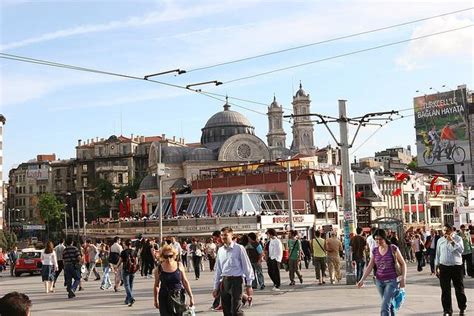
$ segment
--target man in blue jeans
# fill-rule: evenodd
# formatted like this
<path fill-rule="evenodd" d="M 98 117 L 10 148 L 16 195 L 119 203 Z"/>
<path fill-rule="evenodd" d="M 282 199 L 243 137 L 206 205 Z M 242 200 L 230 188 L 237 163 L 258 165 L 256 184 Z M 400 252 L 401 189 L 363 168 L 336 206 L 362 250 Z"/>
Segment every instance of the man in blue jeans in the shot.
<path fill-rule="evenodd" d="M 123 285 L 125 289 L 126 293 L 125 304 L 130 307 L 134 304 L 135 300 L 133 296 L 133 284 L 135 272 L 138 270 L 138 266 L 137 257 L 134 251 L 131 247 L 132 243 L 130 239 L 125 240 L 125 249 L 121 252 L 119 261 L 118 266 L 122 265 L 122 273 Z"/>
<path fill-rule="evenodd" d="M 68 298 L 75 298 L 75 292 L 79 284 L 81 276 L 80 269 L 82 257 L 80 252 L 78 248 L 73 245 L 73 238 L 69 236 L 65 244 L 67 245 L 62 254 L 64 265 L 64 270 L 65 282 L 68 294 Z M 74 282 L 72 285 L 71 283 L 74 278 Z"/>
<path fill-rule="evenodd" d="M 357 227 L 356 232 L 358 234 L 351 239 L 350 244 L 352 251 L 352 259 L 354 263 L 355 261 L 356 267 L 356 272 L 357 282 L 361 280 L 364 270 L 365 264 L 364 255 L 364 251 L 367 245 L 366 240 L 362 235 L 362 231 L 363 231 L 361 227 Z"/>

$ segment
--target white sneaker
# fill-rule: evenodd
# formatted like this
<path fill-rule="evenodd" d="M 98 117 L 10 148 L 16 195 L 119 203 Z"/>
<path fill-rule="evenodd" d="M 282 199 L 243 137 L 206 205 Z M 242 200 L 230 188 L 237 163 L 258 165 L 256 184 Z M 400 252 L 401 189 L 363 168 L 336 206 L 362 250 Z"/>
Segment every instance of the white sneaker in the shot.
<path fill-rule="evenodd" d="M 272 289 L 272 291 L 280 291 L 280 289 L 274 286 Z"/>

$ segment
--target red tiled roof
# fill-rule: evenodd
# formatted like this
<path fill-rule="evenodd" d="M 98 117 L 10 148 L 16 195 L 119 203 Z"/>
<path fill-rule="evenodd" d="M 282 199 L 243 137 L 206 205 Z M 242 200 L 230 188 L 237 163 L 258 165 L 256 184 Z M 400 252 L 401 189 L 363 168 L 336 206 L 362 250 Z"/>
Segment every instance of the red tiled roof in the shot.
<path fill-rule="evenodd" d="M 194 148 L 202 147 L 201 143 L 187 143 L 186 146 Z"/>
<path fill-rule="evenodd" d="M 162 137 L 160 136 L 147 136 L 149 137 L 145 137 L 145 142 L 158 142 L 162 140 Z"/>

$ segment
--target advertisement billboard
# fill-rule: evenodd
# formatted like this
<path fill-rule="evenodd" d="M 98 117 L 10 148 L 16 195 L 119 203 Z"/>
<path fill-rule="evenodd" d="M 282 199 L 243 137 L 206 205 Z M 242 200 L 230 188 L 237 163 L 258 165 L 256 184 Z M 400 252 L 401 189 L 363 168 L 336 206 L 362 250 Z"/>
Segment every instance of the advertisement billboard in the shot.
<path fill-rule="evenodd" d="M 49 171 L 48 168 L 32 168 L 34 167 L 30 168 L 26 171 L 26 177 L 27 179 L 42 180 L 47 180 L 48 178 Z"/>
<path fill-rule="evenodd" d="M 420 96 L 414 98 L 414 109 L 416 136 L 417 154 L 418 166 L 428 167 L 432 166 L 462 163 L 470 159 L 467 101 L 466 88 L 428 95 Z"/>

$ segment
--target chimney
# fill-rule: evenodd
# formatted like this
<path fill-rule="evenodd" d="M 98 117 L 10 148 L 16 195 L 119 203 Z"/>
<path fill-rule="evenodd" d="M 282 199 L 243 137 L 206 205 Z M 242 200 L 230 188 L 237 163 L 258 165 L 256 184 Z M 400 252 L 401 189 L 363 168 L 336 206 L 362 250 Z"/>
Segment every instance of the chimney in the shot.
<path fill-rule="evenodd" d="M 166 135 L 164 134 L 162 134 L 161 137 L 163 141 L 166 140 Z"/>
<path fill-rule="evenodd" d="M 145 136 L 141 136 L 141 141 L 139 141 L 144 143 L 145 141 Z"/>
<path fill-rule="evenodd" d="M 176 136 L 173 136 L 173 142 L 176 142 Z"/>
<path fill-rule="evenodd" d="M 131 141 L 134 141 L 134 134 L 132 132 L 131 137 Z"/>
<path fill-rule="evenodd" d="M 96 142 L 100 141 L 99 140 L 99 137 L 96 137 Z"/>
<path fill-rule="evenodd" d="M 182 140 L 182 144 L 185 144 L 185 138 L 183 136 Z"/>
<path fill-rule="evenodd" d="M 78 139 L 78 146 L 82 146 L 81 145 L 82 140 L 80 139 Z"/>

